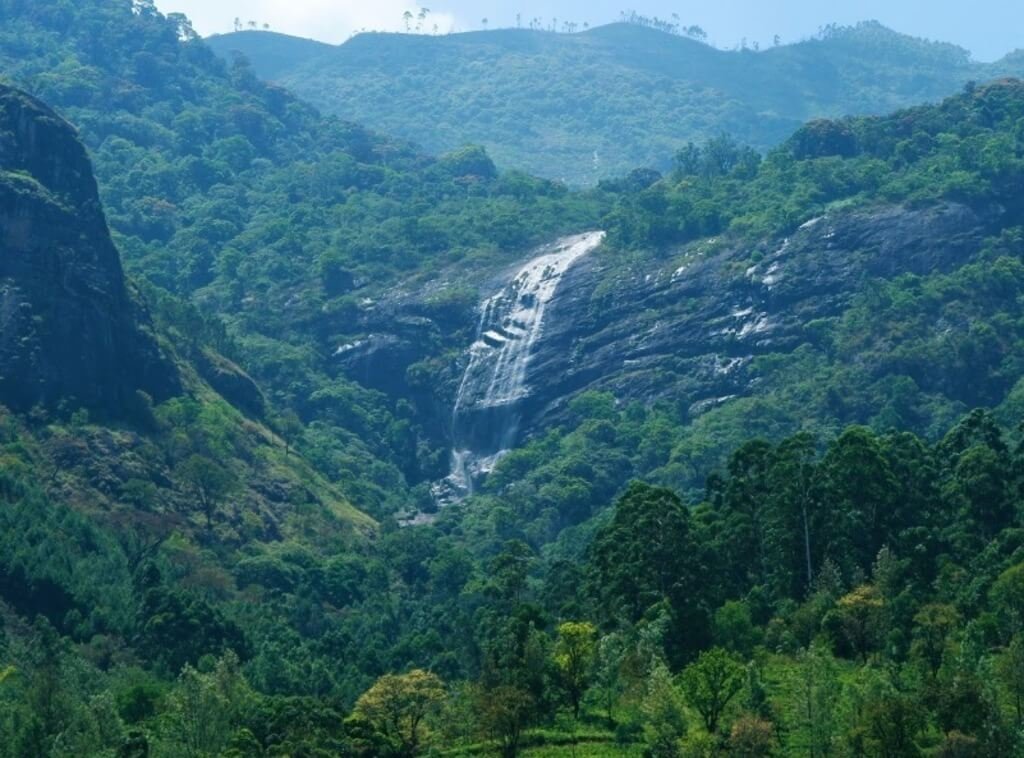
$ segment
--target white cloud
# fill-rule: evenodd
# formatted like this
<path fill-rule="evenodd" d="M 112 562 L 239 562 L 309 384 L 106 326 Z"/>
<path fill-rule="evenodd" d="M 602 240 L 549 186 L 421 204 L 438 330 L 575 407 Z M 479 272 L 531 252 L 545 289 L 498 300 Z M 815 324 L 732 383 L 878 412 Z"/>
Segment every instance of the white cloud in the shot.
<path fill-rule="evenodd" d="M 420 6 L 405 0 L 249 0 L 158 0 L 158 6 L 163 13 L 182 12 L 189 16 L 200 34 L 206 35 L 231 31 L 236 17 L 246 24 L 253 20 L 260 25 L 267 24 L 275 31 L 337 43 L 360 31 L 405 31 L 403 15 L 407 10 L 417 16 Z M 421 31 L 431 32 L 435 26 L 443 33 L 453 30 L 456 18 L 450 13 L 430 12 Z M 419 22 L 414 18 L 411 25 L 415 25 Z"/>

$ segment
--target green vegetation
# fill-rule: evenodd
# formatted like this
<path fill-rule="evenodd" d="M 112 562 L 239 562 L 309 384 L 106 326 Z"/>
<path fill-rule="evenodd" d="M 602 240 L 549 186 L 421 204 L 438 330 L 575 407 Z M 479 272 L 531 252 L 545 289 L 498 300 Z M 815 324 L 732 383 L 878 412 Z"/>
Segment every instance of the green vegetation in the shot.
<path fill-rule="evenodd" d="M 969 85 L 963 94 L 935 106 L 921 106 L 884 117 L 811 121 L 763 159 L 727 137 L 718 137 L 700 146 L 689 144 L 676 154 L 674 169 L 667 178 L 625 195 L 625 204 L 616 208 L 609 217 L 609 231 L 623 247 L 659 247 L 719 234 L 727 230 L 745 238 L 790 234 L 802 223 L 833 209 L 892 204 L 924 205 L 946 200 L 997 213 L 999 226 L 1017 226 L 1024 217 L 1018 191 L 1024 151 L 1019 123 L 1024 112 L 1021 81 L 1007 80 L 984 86 Z M 622 181 L 605 183 L 607 189 L 625 189 Z"/>
<path fill-rule="evenodd" d="M 108 220 L 129 273 L 146 280 L 150 301 L 172 294 L 193 300 L 204 319 L 225 324 L 217 351 L 238 363 L 267 389 L 274 406 L 294 409 L 310 427 L 309 439 L 318 463 L 361 507 L 379 517 L 411 502 L 408 486 L 438 473 L 445 441 L 422 419 L 397 410 L 393 401 L 336 376 L 329 357 L 353 333 L 361 309 L 401 278 L 425 278 L 457 263 L 462 272 L 510 261 L 523 249 L 562 233 L 593 227 L 610 202 L 598 194 L 570 195 L 564 186 L 515 173 L 499 174 L 483 150 L 466 147 L 436 160 L 348 123 L 326 119 L 282 89 L 261 84 L 246 65 L 225 66 L 194 34 L 184 16 L 161 16 L 150 2 L 37 2 L 2 0 L 0 4 L 0 69 L 6 79 L 46 101 L 77 126 L 92 156 Z"/>
<path fill-rule="evenodd" d="M 872 22 L 848 28 L 830 27 L 814 39 L 764 50 L 718 50 L 690 36 L 679 36 L 638 23 L 617 23 L 570 35 L 524 28 L 439 36 L 377 33 L 359 35 L 339 47 L 322 50 L 283 35 L 249 32 L 210 38 L 210 47 L 227 57 L 239 50 L 265 75 L 327 111 L 442 152 L 470 143 L 484 145 L 500 166 L 585 186 L 641 166 L 666 170 L 670 157 L 690 140 L 698 143 L 723 133 L 761 150 L 777 145 L 807 119 L 877 113 L 949 96 L 968 82 L 1024 73 L 1019 57 L 1010 56 L 994 64 L 975 64 L 964 49 L 903 36 Z"/>
<path fill-rule="evenodd" d="M 0 1 L 0 63 L 4 76 L 47 98 L 78 125 L 95 161 L 109 219 L 162 346 L 182 373 L 182 393 L 159 403 L 140 395 L 124 420 L 102 424 L 72 402 L 19 415 L 0 410 L 0 756 L 530 755 L 955 756 L 1019 755 L 1024 697 L 1024 446 L 1021 435 L 1024 317 L 1024 85 L 1013 81 L 972 88 L 943 103 L 882 117 L 810 123 L 766 158 L 723 137 L 680 150 L 668 175 L 640 170 L 585 193 L 495 168 L 483 150 L 467 147 L 436 159 L 316 113 L 289 95 L 217 60 L 180 17 L 163 18 L 150 3 Z M 387 396 L 335 375 L 328 356 L 384 293 L 457 270 L 459 280 L 428 298 L 432 314 L 470 310 L 478 282 L 537 240 L 599 224 L 610 231 L 594 308 L 632 268 L 714 254 L 717 246 L 773 243 L 819 214 L 960 203 L 985 221 L 981 241 L 952 263 L 893 278 L 883 270 L 849 282 L 840 310 L 812 328 L 805 343 L 755 358 L 749 395 L 697 413 L 667 379 L 660 399 L 622 402 L 611 393 L 585 392 L 571 399 L 559 421 L 501 460 L 476 496 L 444 510 L 432 524 L 398 529 L 393 514 L 428 497 L 425 482 L 443 465 L 445 442 L 415 398 Z M 455 319 L 410 373 L 439 383 L 470 328 Z M 29 194 L 40 191 L 23 176 L 4 172 L 4 181 Z"/>
<path fill-rule="evenodd" d="M 244 558 L 217 584 L 184 584 L 183 543 L 173 541 L 131 570 L 129 547 L 72 511 L 59 511 L 16 470 L 11 451 L 32 443 L 8 418 L 5 429 L 3 593 L 6 618 L 0 645 L 3 755 L 100 755 L 129 749 L 159 755 L 259 755 L 270 752 L 413 756 L 436 750 L 452 755 L 703 755 L 725 750 L 742 755 L 849 754 L 882 755 L 1015 754 L 1019 747 L 1024 591 L 1020 525 L 1021 447 L 987 412 L 969 414 L 934 445 L 910 434 L 851 427 L 825 445 L 802 434 L 773 444 L 753 439 L 734 452 L 701 501 L 687 508 L 671 491 L 638 482 L 626 489 L 577 560 L 565 560 L 562 548 L 537 553 L 520 541 L 507 540 L 489 554 L 462 532 L 454 512 L 437 525 L 384 534 L 376 555 L 319 559 L 293 543 Z M 348 690 L 340 677 L 363 670 Z M 659 552 L 659 544 L 675 546 L 677 558 Z"/>

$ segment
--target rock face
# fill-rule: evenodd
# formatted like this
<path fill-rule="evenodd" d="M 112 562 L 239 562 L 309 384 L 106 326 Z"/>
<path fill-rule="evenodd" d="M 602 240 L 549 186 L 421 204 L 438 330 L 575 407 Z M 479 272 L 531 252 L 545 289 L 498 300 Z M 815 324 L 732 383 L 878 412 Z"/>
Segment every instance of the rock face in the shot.
<path fill-rule="evenodd" d="M 523 329 L 491 313 L 528 266 L 512 270 L 481 287 L 482 297 L 475 321 L 443 324 L 424 317 L 421 302 L 407 293 L 371 311 L 366 327 L 373 335 L 335 358 L 348 376 L 397 396 L 404 392 L 370 369 L 386 364 L 389 381 L 404 376 L 410 363 L 455 352 L 457 356 L 433 387 L 436 395 L 421 409 L 445 435 L 454 452 L 471 448 L 481 454 L 508 446 L 559 421 L 574 395 L 590 389 L 610 391 L 621 401 L 670 398 L 695 416 L 714 405 L 757 392 L 757 381 L 750 363 L 759 355 L 788 353 L 815 340 L 815 321 L 840 315 L 869 279 L 952 270 L 970 259 L 997 222 L 961 205 L 948 204 L 926 209 L 891 207 L 858 212 L 842 211 L 806 223 L 789 237 L 742 245 L 732 240 L 704 241 L 670 259 L 649 258 L 642 263 L 616 267 L 598 250 L 581 257 L 559 274 L 558 285 L 547 294 L 542 327 L 530 342 L 523 361 L 512 361 L 506 347 Z M 512 405 L 503 402 L 502 381 L 492 382 L 496 365 L 504 360 L 517 388 Z M 505 425 L 487 420 L 514 407 L 512 440 Z M 409 321 L 415 320 L 420 339 L 409 335 Z"/>
<path fill-rule="evenodd" d="M 586 389 L 609 390 L 620 400 L 638 399 L 646 402 L 669 396 L 688 405 L 692 414 L 732 398 L 752 393 L 755 381 L 747 369 L 753 357 L 770 353 L 785 353 L 814 340 L 813 322 L 840 314 L 869 279 L 949 270 L 967 261 L 991 227 L 990 220 L 963 206 L 950 204 L 928 209 L 889 208 L 862 212 L 842 212 L 807 222 L 789 238 L 764 240 L 753 246 L 725 245 L 715 252 L 693 251 L 692 262 L 674 266 L 656 265 L 634 271 L 610 287 L 599 256 L 587 258 L 570 271 L 549 308 L 548 326 L 531 362 L 531 384 L 544 389 L 533 397 L 525 410 L 528 432 L 558 419 L 571 395 Z"/>
<path fill-rule="evenodd" d="M 172 362 L 163 355 L 148 330 L 148 318 L 127 290 L 117 251 L 111 241 L 87 154 L 70 126 L 47 107 L 16 89 L 0 86 L 0 403 L 21 411 L 39 404 L 52 407 L 62 402 L 94 408 L 116 416 L 140 389 L 159 400 L 176 393 L 181 386 Z"/>
<path fill-rule="evenodd" d="M 604 239 L 604 232 L 590 232 L 563 239 L 538 251 L 536 256 L 519 269 L 506 285 L 482 304 L 475 340 L 469 349 L 469 358 L 454 399 L 451 428 L 452 468 L 448 481 L 456 492 L 472 493 L 474 479 L 491 469 L 494 461 L 516 443 L 522 416 L 522 407 L 537 391 L 527 380 L 535 349 L 544 334 L 546 312 L 564 278 L 576 262 L 598 247 Z"/>

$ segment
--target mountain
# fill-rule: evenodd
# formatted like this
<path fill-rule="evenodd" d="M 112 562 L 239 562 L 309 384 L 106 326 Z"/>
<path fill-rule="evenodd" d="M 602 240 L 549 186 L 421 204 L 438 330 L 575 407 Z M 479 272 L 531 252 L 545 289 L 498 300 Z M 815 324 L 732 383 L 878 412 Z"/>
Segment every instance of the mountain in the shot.
<path fill-rule="evenodd" d="M 1015 397 L 1019 316 L 1012 295 L 985 296 L 1004 273 L 1016 282 L 1013 235 L 1023 216 L 1017 194 L 1020 166 L 1013 128 L 1022 103 L 1020 82 L 1008 81 L 977 88 L 942 103 L 882 117 L 810 123 L 765 159 L 721 141 L 691 155 L 665 178 L 641 172 L 624 182 L 617 206 L 602 220 L 606 242 L 564 267 L 546 246 L 482 282 L 478 309 L 437 321 L 426 303 L 465 274 L 447 270 L 434 287 L 403 286 L 364 311 L 334 358 L 348 377 L 397 398 L 415 397 L 434 427 L 449 428 L 456 481 L 463 466 L 490 469 L 494 452 L 526 440 L 549 441 L 553 432 L 582 422 L 574 407 L 600 397 L 620 408 L 636 404 L 636 421 L 663 422 L 657 457 L 637 457 L 631 442 L 613 443 L 615 475 L 593 477 L 611 484 L 639 475 L 696 496 L 724 454 L 756 429 L 770 438 L 801 429 L 828 432 L 854 422 L 936 434 L 973 406 L 998 407 Z M 488 490 L 503 492 L 505 467 L 527 478 L 537 473 L 517 467 L 515 453 L 498 463 Z M 613 493 L 588 487 L 585 502 L 601 503 Z M 977 342 L 982 323 L 992 326 L 986 349 Z M 995 278 L 975 291 L 967 282 L 978 276 Z M 886 314 L 876 325 L 870 317 L 872 307 Z M 517 502 L 516 513 L 541 506 Z"/>
<path fill-rule="evenodd" d="M 1013 56 L 991 65 L 972 62 L 964 49 L 904 36 L 872 22 L 846 28 L 831 28 L 819 38 L 762 50 L 720 50 L 693 39 L 636 24 L 612 24 L 573 34 L 514 29 L 448 35 L 360 34 L 340 46 L 314 53 L 309 44 L 277 34 L 249 32 L 212 37 L 208 42 L 221 56 L 238 50 L 275 80 L 324 110 L 418 143 L 434 153 L 470 143 L 484 145 L 499 165 L 584 186 L 643 165 L 664 170 L 677 150 L 723 132 L 762 151 L 780 143 L 803 122 L 817 117 L 881 113 L 950 95 L 968 81 L 1023 73 Z"/>
<path fill-rule="evenodd" d="M 137 391 L 161 402 L 181 390 L 175 367 L 159 348 L 146 312 L 127 289 L 117 251 L 111 242 L 88 158 L 70 126 L 48 108 L 23 93 L 0 85 L 0 272 L 0 309 L 4 314 L 0 343 L 0 400 L 10 408 L 25 411 L 37 405 L 54 408 L 59 402 L 80 403 L 86 407 L 117 416 L 133 402 Z"/>
<path fill-rule="evenodd" d="M 193 302 L 207 316 L 219 320 L 236 348 L 233 355 L 279 407 L 291 407 L 307 422 L 318 420 L 316 456 L 364 510 L 381 516 L 411 502 L 410 490 L 446 467 L 447 451 L 442 429 L 424 425 L 421 414 L 402 417 L 391 402 L 340 376 L 330 355 L 347 337 L 360 306 L 411 274 L 426 280 L 448 264 L 479 268 L 511 262 L 532 244 L 592 226 L 610 202 L 604 197 L 573 195 L 557 184 L 519 175 L 501 175 L 483 150 L 465 148 L 437 158 L 351 123 L 324 117 L 285 90 L 261 83 L 244 63 L 225 65 L 197 38 L 184 17 L 163 17 L 153 9 L 90 0 L 54 15 L 43 5 L 8 3 L 0 7 L 0 63 L 7 78 L 54 107 L 75 124 L 93 160 L 105 213 L 129 274 Z M 432 306 L 440 311 L 460 309 L 473 286 L 449 293 Z"/>
<path fill-rule="evenodd" d="M 764 155 L 723 135 L 678 151 L 664 172 L 639 168 L 582 191 L 499 167 L 477 146 L 433 157 L 406 143 L 321 114 L 286 91 L 260 81 L 244 61 L 221 62 L 180 15 L 163 16 L 149 0 L 0 0 L 0 63 L 9 113 L 1 133 L 5 256 L 19 265 L 3 283 L 34 310 L 28 340 L 50 338 L 43 307 L 74 314 L 88 338 L 115 323 L 125 341 L 83 341 L 84 355 L 108 373 L 87 380 L 96 397 L 131 391 L 121 415 L 72 396 L 66 354 L 31 353 L 52 392 L 48 404 L 0 408 L 0 756 L 526 755 L 1014 755 L 1020 752 L 1019 700 L 1024 649 L 1024 431 L 1024 83 L 1006 78 L 889 115 L 809 120 Z M 155 345 L 174 386 L 159 394 L 137 345 Z"/>
<path fill-rule="evenodd" d="M 110 237 L 88 154 L 73 127 L 43 103 L 18 89 L 0 84 L 0 288 L 3 318 L 0 334 L 0 616 L 0 728 L 4 755 L 97 754 L 98 744 L 71 724 L 78 718 L 114 728 L 103 739 L 112 750 L 125 738 L 121 717 L 113 713 L 89 715 L 85 690 L 72 692 L 55 673 L 76 665 L 95 684 L 114 661 L 145 658 L 150 666 L 176 672 L 205 654 L 248 651 L 247 633 L 235 612 L 247 603 L 226 570 L 274 544 L 294 539 L 313 560 L 345 562 L 377 533 L 378 524 L 356 508 L 274 430 L 293 435 L 252 379 L 216 348 L 229 349 L 221 330 L 188 304 L 143 282 L 138 288 L 124 278 L 118 251 Z M 34 698 L 46 677 L 59 693 L 55 710 L 40 708 Z"/>
<path fill-rule="evenodd" d="M 333 46 L 314 40 L 269 32 L 245 30 L 226 35 L 231 41 L 224 49 L 228 51 L 237 50 L 244 53 L 252 65 L 253 71 L 262 79 L 273 80 L 295 67 L 305 63 L 332 49 Z M 220 37 L 216 35 L 206 41 L 215 50 L 221 50 Z"/>

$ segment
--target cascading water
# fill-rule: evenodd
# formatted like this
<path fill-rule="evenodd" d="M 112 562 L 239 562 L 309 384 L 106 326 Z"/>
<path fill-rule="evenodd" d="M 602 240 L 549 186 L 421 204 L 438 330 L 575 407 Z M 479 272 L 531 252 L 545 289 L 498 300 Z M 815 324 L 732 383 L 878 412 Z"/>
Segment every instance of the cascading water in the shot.
<path fill-rule="evenodd" d="M 498 458 L 514 444 L 518 431 L 523 401 L 531 394 L 527 382 L 527 370 L 533 347 L 541 335 L 546 307 L 554 295 L 563 276 L 577 260 L 599 246 L 604 238 L 605 232 L 595 231 L 562 239 L 540 250 L 538 255 L 521 268 L 502 290 L 482 303 L 476 338 L 469 350 L 469 361 L 457 392 L 452 418 L 453 449 L 450 475 L 435 487 L 435 497 L 441 504 L 472 494 L 474 480 L 491 469 Z"/>

